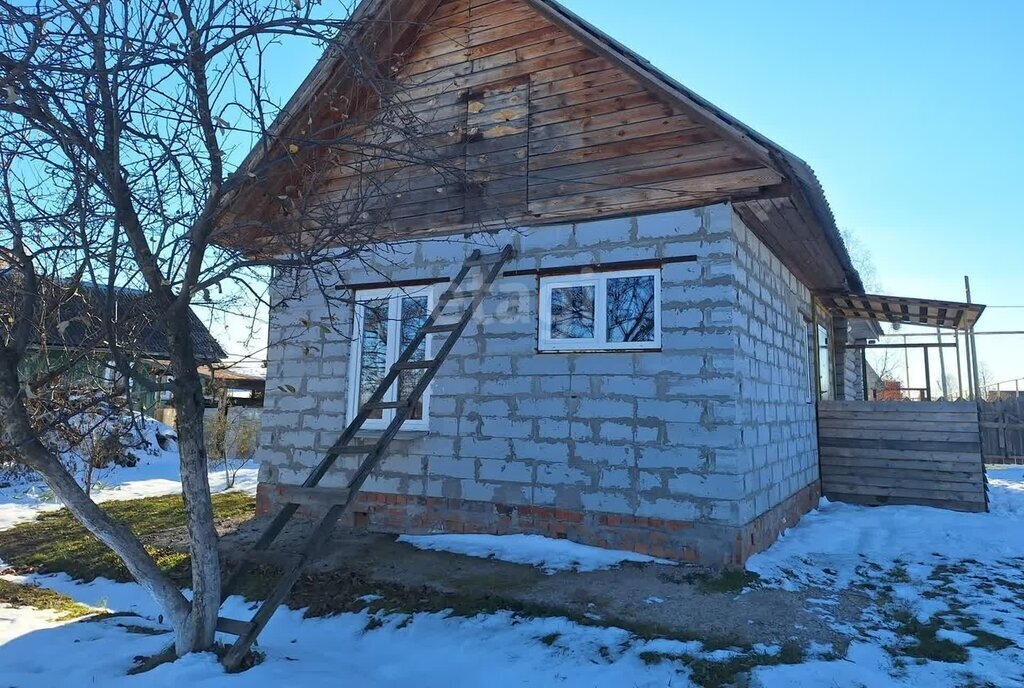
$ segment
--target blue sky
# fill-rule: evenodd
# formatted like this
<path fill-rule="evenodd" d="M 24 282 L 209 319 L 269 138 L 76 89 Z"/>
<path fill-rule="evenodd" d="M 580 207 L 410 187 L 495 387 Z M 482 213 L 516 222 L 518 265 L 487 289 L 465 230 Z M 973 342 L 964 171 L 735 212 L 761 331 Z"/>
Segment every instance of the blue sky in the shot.
<path fill-rule="evenodd" d="M 852 232 L 870 252 L 880 284 L 888 294 L 962 300 L 964 275 L 970 275 L 976 302 L 1022 308 L 989 308 L 980 322 L 978 330 L 1024 330 L 1024 223 L 1016 201 L 1024 199 L 1024 130 L 1019 119 L 1024 107 L 1024 2 L 879 1 L 685 2 L 658 0 L 564 0 L 564 4 L 706 98 L 809 162 L 819 175 L 840 226 Z M 1024 336 L 979 338 L 979 355 L 996 380 L 1024 376 Z"/>
<path fill-rule="evenodd" d="M 840 226 L 851 232 L 870 253 L 882 289 L 892 294 L 959 300 L 963 298 L 963 275 L 970 274 L 976 301 L 992 305 L 978 330 L 1024 330 L 1024 271 L 1021 266 L 1024 231 L 1017 201 L 1022 198 L 1024 138 L 1019 121 L 1024 105 L 1024 50 L 1020 33 L 1024 25 L 1024 2 L 862 1 L 855 3 L 810 0 L 706 2 L 655 0 L 564 0 L 565 5 L 641 54 L 692 89 L 809 162 L 818 173 Z M 1024 376 L 1024 360 L 1015 352 L 1024 345 L 1023 336 L 979 338 L 979 354 L 994 380 Z M 284 100 L 316 59 L 315 51 L 290 50 L 275 76 Z"/>

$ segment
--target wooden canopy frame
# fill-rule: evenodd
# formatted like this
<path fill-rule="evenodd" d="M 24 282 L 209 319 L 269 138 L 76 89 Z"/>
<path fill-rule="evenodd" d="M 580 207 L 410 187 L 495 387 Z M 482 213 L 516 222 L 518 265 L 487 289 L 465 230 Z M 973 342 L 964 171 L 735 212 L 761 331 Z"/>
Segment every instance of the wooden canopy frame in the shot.
<path fill-rule="evenodd" d="M 820 303 L 834 316 L 849 319 L 910 324 L 951 329 L 964 332 L 972 330 L 985 308 L 982 304 L 871 294 L 840 293 L 819 296 Z"/>

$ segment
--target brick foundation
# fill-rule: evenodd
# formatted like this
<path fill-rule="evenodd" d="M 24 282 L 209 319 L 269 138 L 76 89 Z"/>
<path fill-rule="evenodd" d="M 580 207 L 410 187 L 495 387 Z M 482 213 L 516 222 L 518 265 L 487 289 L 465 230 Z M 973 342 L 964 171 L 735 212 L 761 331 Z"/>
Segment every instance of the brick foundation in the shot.
<path fill-rule="evenodd" d="M 815 482 L 741 528 L 726 525 L 519 505 L 504 505 L 487 502 L 378 493 L 361 493 L 344 523 L 377 532 L 415 534 L 440 533 L 538 534 L 606 548 L 621 549 L 718 568 L 742 566 L 750 556 L 769 547 L 783 530 L 795 524 L 801 516 L 816 505 L 820 497 L 820 484 Z M 278 500 L 274 484 L 260 483 L 257 494 L 257 514 L 273 511 Z"/>

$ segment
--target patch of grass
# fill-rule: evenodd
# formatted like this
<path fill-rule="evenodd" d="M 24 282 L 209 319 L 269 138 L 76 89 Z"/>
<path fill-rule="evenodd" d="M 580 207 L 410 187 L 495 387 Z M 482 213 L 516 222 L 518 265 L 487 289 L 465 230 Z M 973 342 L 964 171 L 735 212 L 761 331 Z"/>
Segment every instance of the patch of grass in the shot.
<path fill-rule="evenodd" d="M 922 623 L 913 618 L 907 612 L 903 612 L 898 615 L 899 625 L 896 629 L 896 633 L 908 640 L 906 644 L 894 649 L 898 652 L 906 656 L 919 659 L 955 663 L 965 663 L 969 657 L 968 651 L 963 647 L 951 641 L 938 638 L 937 633 L 941 627 L 941 623 L 937 621 Z"/>
<path fill-rule="evenodd" d="M 14 583 L 0 578 L 0 604 L 24 607 L 30 607 L 40 610 L 51 610 L 58 613 L 58 619 L 65 620 L 78 618 L 97 613 L 94 609 L 78 603 L 71 598 L 55 591 L 35 585 Z"/>
<path fill-rule="evenodd" d="M 0 556 L 14 571 L 48 573 L 64 572 L 76 579 L 90 581 L 102 576 L 123 583 L 131 580 L 129 572 L 116 556 L 93 536 L 65 508 L 57 511 L 41 514 L 35 521 L 18 525 L 5 531 L 0 543 Z M 184 506 L 179 495 L 107 502 L 100 506 L 112 517 L 128 526 L 139 537 L 181 527 L 185 525 Z M 224 493 L 213 496 L 214 513 L 217 518 L 245 517 L 254 513 L 254 498 L 241 493 Z M 189 555 L 166 548 L 146 547 L 161 568 L 171 574 L 176 582 L 188 583 L 189 572 Z"/>
<path fill-rule="evenodd" d="M 904 564 L 899 564 L 890 569 L 887 574 L 890 580 L 897 583 L 910 583 L 910 577 L 907 569 Z"/>
<path fill-rule="evenodd" d="M 983 683 L 975 676 L 966 677 L 966 682 L 957 686 L 957 688 L 999 688 L 993 683 L 987 681 Z"/>
<path fill-rule="evenodd" d="M 735 684 L 738 677 L 747 674 L 757 667 L 790 664 L 801 664 L 805 659 L 805 652 L 800 646 L 793 643 L 785 643 L 778 654 L 753 653 L 741 655 L 722 661 L 717 661 L 701 658 L 692 658 L 689 664 L 691 671 L 691 680 L 703 688 L 721 688 Z"/>
<path fill-rule="evenodd" d="M 691 669 L 691 680 L 703 688 L 721 688 L 736 684 L 738 678 L 761 666 L 774 666 L 786 664 L 799 664 L 805 661 L 806 657 L 804 650 L 796 643 L 785 643 L 778 654 L 759 653 L 748 650 L 733 657 L 718 661 L 706 658 L 683 654 L 676 654 L 651 651 L 642 651 L 638 656 L 647 666 L 656 665 L 666 661 L 682 662 Z"/>
<path fill-rule="evenodd" d="M 540 642 L 548 646 L 553 646 L 556 641 L 561 637 L 561 634 L 557 632 L 553 632 L 543 636 L 539 638 Z"/>
<path fill-rule="evenodd" d="M 973 628 L 967 631 L 977 639 L 969 644 L 970 647 L 976 647 L 994 651 L 1000 651 L 1015 646 L 1015 643 L 1009 639 L 994 633 L 975 628 Z"/>
<path fill-rule="evenodd" d="M 706 573 L 698 573 L 687 575 L 687 582 L 696 584 L 703 593 L 737 594 L 760 580 L 760 575 L 740 569 L 729 569 L 716 574 Z"/>
<path fill-rule="evenodd" d="M 652 666 L 659 664 L 666 659 L 670 660 L 681 659 L 681 657 L 671 656 L 659 652 L 649 651 L 643 651 L 638 654 L 638 656 L 645 665 Z"/>

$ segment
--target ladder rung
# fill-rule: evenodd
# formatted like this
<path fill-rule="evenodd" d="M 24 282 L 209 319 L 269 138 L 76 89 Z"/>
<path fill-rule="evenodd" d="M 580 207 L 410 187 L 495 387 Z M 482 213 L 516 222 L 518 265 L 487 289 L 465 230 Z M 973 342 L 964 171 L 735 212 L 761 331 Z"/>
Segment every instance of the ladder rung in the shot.
<path fill-rule="evenodd" d="M 396 401 L 378 402 L 370 404 L 365 404 L 362 408 L 370 410 L 380 410 L 401 409 L 409 406 L 409 400 L 403 400 L 401 401 Z"/>
<path fill-rule="evenodd" d="M 251 622 L 222 617 L 218 617 L 217 621 L 216 630 L 220 632 L 228 633 L 240 637 L 248 633 L 254 625 Z"/>
<path fill-rule="evenodd" d="M 333 506 L 344 503 L 349 499 L 350 490 L 343 488 L 308 487 L 297 485 L 282 485 L 278 488 L 283 502 L 285 502 L 302 506 Z"/>
<path fill-rule="evenodd" d="M 426 369 L 432 367 L 436 362 L 432 359 L 426 359 L 428 360 L 416 361 L 412 361 L 394 364 L 393 368 L 400 371 L 407 370 L 411 370 Z"/>
<path fill-rule="evenodd" d="M 422 332 L 427 334 L 454 331 L 459 326 L 459 322 L 455 322 L 453 323 L 435 324 L 431 326 L 423 328 Z"/>
<path fill-rule="evenodd" d="M 285 552 L 274 550 L 254 550 L 247 551 L 243 554 L 243 558 L 247 561 L 256 563 L 274 565 L 284 568 L 298 563 L 302 557 L 301 553 L 291 552 Z"/>

